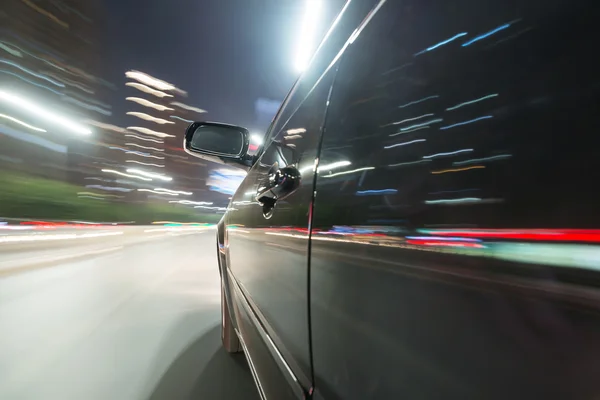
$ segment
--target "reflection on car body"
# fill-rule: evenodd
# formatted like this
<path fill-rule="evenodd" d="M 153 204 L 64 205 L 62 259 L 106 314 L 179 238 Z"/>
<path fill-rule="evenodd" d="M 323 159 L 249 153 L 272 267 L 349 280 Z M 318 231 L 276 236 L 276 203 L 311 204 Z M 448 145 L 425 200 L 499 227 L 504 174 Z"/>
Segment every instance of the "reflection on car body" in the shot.
<path fill-rule="evenodd" d="M 249 172 L 231 200 L 236 210 L 226 212 L 218 228 L 219 260 L 223 285 L 223 339 L 227 351 L 245 350 L 263 398 L 391 399 L 400 397 L 473 399 L 538 398 L 593 398 L 600 389 L 594 374 L 600 366 L 600 327 L 599 310 L 600 220 L 596 211 L 600 196 L 595 184 L 600 177 L 598 100 L 599 80 L 592 50 L 600 8 L 595 2 L 466 0 L 397 2 L 383 1 L 349 2 L 273 121 L 262 148 L 250 159 L 238 159 L 238 166 Z M 265 201 L 265 189 L 277 194 Z M 197 149 L 190 154 L 204 154 L 211 149 Z M 292 186 L 285 177 L 296 177 Z"/>

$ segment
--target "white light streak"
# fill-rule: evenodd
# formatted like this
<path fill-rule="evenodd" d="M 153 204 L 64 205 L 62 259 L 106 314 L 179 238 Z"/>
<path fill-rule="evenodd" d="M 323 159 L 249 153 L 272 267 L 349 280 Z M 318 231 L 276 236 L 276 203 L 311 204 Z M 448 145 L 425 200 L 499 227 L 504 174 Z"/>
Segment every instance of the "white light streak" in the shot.
<path fill-rule="evenodd" d="M 308 64 L 314 52 L 317 29 L 320 17 L 320 10 L 322 5 L 320 0 L 305 0 L 305 12 L 301 29 L 298 36 L 299 43 L 295 61 L 295 68 L 300 72 L 304 71 Z"/>
<path fill-rule="evenodd" d="M 157 148 L 153 147 L 150 147 L 139 145 L 138 144 L 129 142 L 130 143 L 125 143 L 126 146 L 133 146 L 145 149 L 157 151 L 161 152 L 165 152 L 163 151 L 165 150 Z"/>
<path fill-rule="evenodd" d="M 160 165 L 151 163 L 147 163 L 141 162 L 134 160 L 125 160 L 125 162 L 141 164 L 142 165 L 153 166 L 161 168 L 164 168 L 164 165 Z"/>
<path fill-rule="evenodd" d="M 159 137 L 163 138 L 168 137 L 174 137 L 176 136 L 172 135 L 148 129 L 149 128 L 130 126 L 132 127 L 127 127 L 127 129 L 135 131 L 142 133 Z"/>
<path fill-rule="evenodd" d="M 153 158 L 163 160 L 165 159 L 165 157 L 157 156 L 140 152 L 136 151 L 127 151 L 124 153 L 128 154 L 132 154 L 137 155 L 143 157 L 149 158 Z"/>
<path fill-rule="evenodd" d="M 127 86 L 133 87 L 143 92 L 154 95 L 155 96 L 160 98 L 167 97 L 173 97 L 173 95 L 168 94 L 158 90 L 153 89 L 145 85 L 137 83 L 131 82 L 126 83 L 126 85 Z"/>
<path fill-rule="evenodd" d="M 178 194 L 177 193 L 173 193 L 157 191 L 149 189 L 137 189 L 138 191 L 143 192 L 149 192 L 157 194 L 167 195 L 172 196 L 178 196 Z"/>
<path fill-rule="evenodd" d="M 134 168 L 132 168 L 125 171 L 129 173 L 141 175 L 146 177 L 159 179 L 165 181 L 172 181 L 173 178 L 165 175 L 153 173 Z"/>
<path fill-rule="evenodd" d="M 136 175 L 123 173 L 115 170 L 109 169 L 102 169 L 101 172 L 111 173 L 123 176 L 139 179 L 145 181 L 152 181 L 152 179 L 147 177 L 139 176 Z"/>
<path fill-rule="evenodd" d="M 127 134 L 126 137 L 133 137 L 144 141 L 148 141 L 158 143 L 164 144 L 164 141 L 155 139 L 145 138 L 137 135 L 131 134 Z"/>
<path fill-rule="evenodd" d="M 8 119 L 9 120 L 26 127 L 33 130 L 41 132 L 47 132 L 46 130 L 30 125 L 24 122 L 13 117 L 8 115 L 0 114 L 0 118 Z"/>
<path fill-rule="evenodd" d="M 187 200 L 172 200 L 174 201 L 169 201 L 169 203 L 175 203 L 189 205 L 211 205 L 214 203 L 210 202 L 199 202 Z"/>
<path fill-rule="evenodd" d="M 416 120 L 427 117 L 432 116 L 434 116 L 434 114 L 430 113 L 429 114 L 425 114 L 417 117 L 405 119 L 400 121 L 394 122 L 389 124 L 383 125 L 384 127 L 386 126 L 402 124 L 402 123 Z"/>
<path fill-rule="evenodd" d="M 0 90 L 0 99 L 17 106 L 29 112 L 37 117 L 40 117 L 65 128 L 77 134 L 89 135 L 93 132 L 86 127 L 44 108 L 26 99 L 14 95 L 8 92 Z"/>
<path fill-rule="evenodd" d="M 126 129 L 121 127 L 110 124 L 102 123 L 97 121 L 91 120 L 85 120 L 84 122 L 87 124 L 95 126 L 103 129 L 110 130 L 116 132 L 122 133 L 126 133 L 127 131 Z"/>
<path fill-rule="evenodd" d="M 101 190 L 112 191 L 126 192 L 130 192 L 134 189 L 125 188 L 121 187 L 110 187 L 99 185 L 87 185 L 84 187 L 97 189 Z"/>
<path fill-rule="evenodd" d="M 329 178 L 353 173 L 358 172 L 370 170 L 372 170 L 376 168 L 374 167 L 370 166 L 372 167 L 366 167 L 355 169 L 353 170 L 340 172 L 328 175 L 324 175 L 321 177 L 325 178 Z"/>
<path fill-rule="evenodd" d="M 290 129 L 286 131 L 286 135 L 292 135 L 296 134 L 305 133 L 306 131 L 306 129 L 304 128 L 297 128 L 293 129 Z"/>
<path fill-rule="evenodd" d="M 202 109 L 184 104 L 180 102 L 171 102 L 170 104 L 187 110 L 199 113 L 206 113 L 207 111 Z"/>
<path fill-rule="evenodd" d="M 474 150 L 472 149 L 462 149 L 460 150 L 459 150 L 451 152 L 438 153 L 431 155 L 423 156 L 424 159 L 429 159 L 442 156 L 445 156 L 458 154 L 466 152 L 471 152 Z"/>
<path fill-rule="evenodd" d="M 345 160 L 343 161 L 333 162 L 333 163 L 321 165 L 318 166 L 317 172 L 334 169 L 346 166 L 351 165 L 350 161 Z"/>
<path fill-rule="evenodd" d="M 465 203 L 478 202 L 482 200 L 481 198 L 477 198 L 467 197 L 468 198 L 450 199 L 431 200 L 427 200 L 426 199 L 425 204 L 452 204 Z"/>
<path fill-rule="evenodd" d="M 384 146 L 384 149 L 388 149 L 396 147 L 401 146 L 407 145 L 419 142 L 423 142 L 427 140 L 425 139 L 418 139 L 412 141 L 400 143 L 388 146 Z"/>
<path fill-rule="evenodd" d="M 161 111 L 170 110 L 170 111 L 175 109 L 171 108 L 155 103 L 149 101 L 145 99 L 137 97 L 126 97 L 126 100 L 135 102 L 141 105 L 155 109 Z"/>
<path fill-rule="evenodd" d="M 174 124 L 174 122 L 173 121 L 169 121 L 161 118 L 154 117 L 148 114 L 139 112 L 128 112 L 125 114 L 135 116 L 141 119 L 163 125 L 164 124 Z"/>
<path fill-rule="evenodd" d="M 164 188 L 156 188 L 154 189 L 155 191 L 171 193 L 176 194 L 191 195 L 194 193 L 190 192 L 182 191 L 172 190 Z"/>
<path fill-rule="evenodd" d="M 126 77 L 136 80 L 143 84 L 153 87 L 160 90 L 174 90 L 175 86 L 167 82 L 153 77 L 145 73 L 138 71 L 132 70 L 125 73 Z"/>

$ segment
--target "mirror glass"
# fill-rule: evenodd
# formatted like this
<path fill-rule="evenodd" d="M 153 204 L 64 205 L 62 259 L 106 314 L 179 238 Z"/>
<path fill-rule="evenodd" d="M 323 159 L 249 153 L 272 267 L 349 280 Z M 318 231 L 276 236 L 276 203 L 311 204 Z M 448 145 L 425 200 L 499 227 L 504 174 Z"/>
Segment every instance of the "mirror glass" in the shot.
<path fill-rule="evenodd" d="M 244 137 L 243 133 L 234 127 L 206 125 L 200 125 L 194 132 L 189 146 L 194 150 L 211 152 L 231 156 L 240 156 L 244 145 Z"/>

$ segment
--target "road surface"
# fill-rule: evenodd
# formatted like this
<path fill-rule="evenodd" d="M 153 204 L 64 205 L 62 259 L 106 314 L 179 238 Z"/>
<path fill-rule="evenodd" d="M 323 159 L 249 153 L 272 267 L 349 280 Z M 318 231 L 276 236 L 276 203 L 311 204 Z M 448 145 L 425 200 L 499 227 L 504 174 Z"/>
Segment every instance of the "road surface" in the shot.
<path fill-rule="evenodd" d="M 244 357 L 227 355 L 220 347 L 220 288 L 215 252 L 215 230 L 210 228 L 123 227 L 37 230 L 30 231 L 0 231 L 0 399 L 90 400 L 147 399 L 254 399 L 258 396 Z"/>

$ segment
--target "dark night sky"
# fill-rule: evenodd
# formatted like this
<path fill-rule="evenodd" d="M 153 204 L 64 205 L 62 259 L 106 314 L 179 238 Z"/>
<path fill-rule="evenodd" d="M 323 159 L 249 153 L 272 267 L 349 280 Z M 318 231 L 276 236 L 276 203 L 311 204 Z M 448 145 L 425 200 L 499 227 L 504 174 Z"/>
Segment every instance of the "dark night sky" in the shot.
<path fill-rule="evenodd" d="M 125 113 L 124 71 L 134 68 L 173 83 L 190 94 L 187 103 L 208 110 L 208 119 L 243 125 L 251 129 L 264 130 L 266 126 L 257 122 L 253 104 L 258 97 L 282 100 L 298 76 L 292 64 L 304 8 L 304 0 L 106 0 L 108 19 L 107 43 L 111 59 L 109 65 L 114 83 L 119 86 L 117 114 Z"/>

